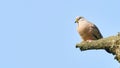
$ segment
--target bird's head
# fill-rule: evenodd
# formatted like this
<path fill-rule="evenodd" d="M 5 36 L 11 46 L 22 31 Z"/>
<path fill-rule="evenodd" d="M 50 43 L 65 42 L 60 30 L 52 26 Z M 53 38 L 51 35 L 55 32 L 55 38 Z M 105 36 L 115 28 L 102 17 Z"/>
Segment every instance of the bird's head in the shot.
<path fill-rule="evenodd" d="M 81 16 L 77 16 L 75 20 L 75 23 L 80 23 L 78 22 L 84 20 L 84 17 Z"/>

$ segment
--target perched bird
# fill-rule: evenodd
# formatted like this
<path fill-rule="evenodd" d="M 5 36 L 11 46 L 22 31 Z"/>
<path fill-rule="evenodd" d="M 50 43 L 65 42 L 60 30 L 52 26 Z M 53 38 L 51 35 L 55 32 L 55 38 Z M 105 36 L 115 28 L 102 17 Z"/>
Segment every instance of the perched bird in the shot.
<path fill-rule="evenodd" d="M 103 37 L 100 32 L 96 25 L 90 22 L 83 17 L 79 16 L 80 17 L 76 17 L 75 23 L 79 24 L 78 25 L 77 30 L 79 34 L 83 40 L 83 41 L 87 41 L 96 40 L 103 38 Z"/>

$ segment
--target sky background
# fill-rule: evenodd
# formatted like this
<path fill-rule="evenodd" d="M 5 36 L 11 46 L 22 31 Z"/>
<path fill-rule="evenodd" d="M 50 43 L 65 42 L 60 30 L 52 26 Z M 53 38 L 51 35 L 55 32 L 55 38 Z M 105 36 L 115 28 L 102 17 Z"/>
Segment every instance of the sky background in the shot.
<path fill-rule="evenodd" d="M 101 32 L 104 37 L 106 37 L 117 34 L 117 32 L 120 32 L 120 0 L 1 0 L 0 3 L 0 68 L 119 68 L 120 66 L 116 60 L 114 60 L 114 56 L 111 54 L 109 54 L 103 50 L 91 50 L 82 52 L 78 49 L 80 48 L 75 48 L 76 43 L 78 43 L 82 41 L 76 30 L 77 24 L 74 23 L 76 16 L 83 16 L 90 21 L 97 25 Z"/>

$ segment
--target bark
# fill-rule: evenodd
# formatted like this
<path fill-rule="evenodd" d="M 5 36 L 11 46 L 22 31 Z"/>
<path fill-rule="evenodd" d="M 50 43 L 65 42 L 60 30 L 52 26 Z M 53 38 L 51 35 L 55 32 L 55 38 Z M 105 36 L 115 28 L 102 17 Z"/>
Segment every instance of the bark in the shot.
<path fill-rule="evenodd" d="M 107 51 L 107 52 L 112 54 L 115 55 L 115 59 L 120 63 L 120 33 L 117 34 L 119 35 L 114 36 L 106 37 L 108 38 L 103 38 L 98 40 L 94 40 L 90 42 L 88 41 L 84 41 L 80 43 L 76 44 L 76 48 L 80 48 L 81 51 L 91 50 L 96 49 L 96 50 L 101 49 L 103 49 Z"/>

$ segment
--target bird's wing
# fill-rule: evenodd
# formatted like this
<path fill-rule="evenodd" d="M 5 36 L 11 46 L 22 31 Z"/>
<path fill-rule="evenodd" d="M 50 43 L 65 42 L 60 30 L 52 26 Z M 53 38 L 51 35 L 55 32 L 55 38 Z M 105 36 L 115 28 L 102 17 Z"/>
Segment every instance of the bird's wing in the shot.
<path fill-rule="evenodd" d="M 97 39 L 103 38 L 103 37 L 96 25 L 92 24 L 91 28 L 92 30 L 93 36 Z"/>

